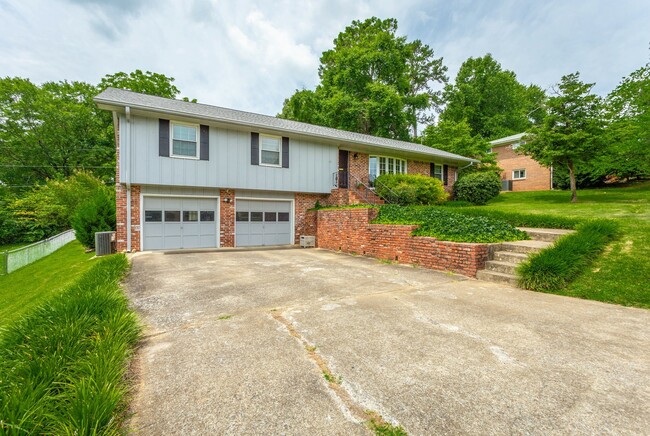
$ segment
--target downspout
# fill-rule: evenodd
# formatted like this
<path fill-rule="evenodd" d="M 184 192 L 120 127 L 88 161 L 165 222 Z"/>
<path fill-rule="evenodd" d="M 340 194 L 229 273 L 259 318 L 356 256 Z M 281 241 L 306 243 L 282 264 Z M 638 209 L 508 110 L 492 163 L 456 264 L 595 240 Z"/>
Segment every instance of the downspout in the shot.
<path fill-rule="evenodd" d="M 458 173 L 459 172 L 464 169 L 472 166 L 474 163 L 472 160 L 469 164 L 463 167 L 458 169 Z"/>
<path fill-rule="evenodd" d="M 131 252 L 132 248 L 131 225 L 132 221 L 131 216 L 131 183 L 130 177 L 131 155 L 131 115 L 129 106 L 125 106 L 125 112 L 127 124 L 126 133 L 126 139 L 125 143 L 126 153 L 125 159 L 126 165 L 124 165 L 124 171 L 127 195 L 126 227 L 127 233 L 127 252 Z"/>
<path fill-rule="evenodd" d="M 553 190 L 553 167 L 551 164 L 550 169 L 550 189 Z"/>

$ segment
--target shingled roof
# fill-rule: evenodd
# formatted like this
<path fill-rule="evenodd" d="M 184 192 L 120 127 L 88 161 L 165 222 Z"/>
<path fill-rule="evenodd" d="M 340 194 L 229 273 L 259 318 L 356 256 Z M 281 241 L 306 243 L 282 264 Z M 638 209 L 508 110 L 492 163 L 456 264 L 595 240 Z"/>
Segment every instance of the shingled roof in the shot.
<path fill-rule="evenodd" d="M 437 157 L 449 161 L 470 163 L 479 161 L 419 144 L 368 135 L 283 119 L 271 116 L 236 110 L 205 104 L 195 103 L 138 93 L 126 90 L 113 88 L 108 88 L 93 99 L 99 106 L 105 109 L 128 106 L 132 109 L 149 110 L 160 113 L 195 118 L 229 124 L 267 129 L 283 132 L 336 141 L 342 144 L 358 145 L 380 149 L 401 151 L 431 157 Z"/>

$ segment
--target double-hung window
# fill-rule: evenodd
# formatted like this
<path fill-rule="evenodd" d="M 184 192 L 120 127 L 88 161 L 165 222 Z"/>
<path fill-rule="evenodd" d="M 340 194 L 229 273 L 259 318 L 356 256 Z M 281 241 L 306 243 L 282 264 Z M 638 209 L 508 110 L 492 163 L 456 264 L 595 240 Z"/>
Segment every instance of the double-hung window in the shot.
<path fill-rule="evenodd" d="M 379 156 L 369 156 L 369 180 L 371 185 L 377 177 L 383 174 L 402 174 L 407 172 L 406 160 L 402 159 Z"/>
<path fill-rule="evenodd" d="M 512 175 L 512 179 L 515 180 L 521 180 L 526 178 L 526 170 L 524 169 L 516 169 L 518 170 L 513 170 Z"/>
<path fill-rule="evenodd" d="M 192 158 L 198 159 L 198 126 L 189 124 L 171 123 L 171 156 L 175 157 Z"/>
<path fill-rule="evenodd" d="M 434 164 L 434 171 L 432 175 L 434 177 L 440 180 L 440 181 L 444 181 L 443 178 L 443 165 Z"/>
<path fill-rule="evenodd" d="M 281 137 L 266 135 L 260 135 L 260 165 L 277 166 L 281 166 L 280 156 L 281 152 Z"/>

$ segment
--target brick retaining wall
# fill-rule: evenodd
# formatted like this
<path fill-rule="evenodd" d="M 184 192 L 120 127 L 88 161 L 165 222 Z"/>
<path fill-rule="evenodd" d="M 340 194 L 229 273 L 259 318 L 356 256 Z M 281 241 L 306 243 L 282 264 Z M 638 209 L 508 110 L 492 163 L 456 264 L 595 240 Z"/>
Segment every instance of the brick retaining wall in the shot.
<path fill-rule="evenodd" d="M 335 210 L 320 210 L 312 213 L 317 215 L 316 224 L 317 247 L 327 249 L 362 255 L 408 264 L 412 264 L 431 269 L 456 272 L 474 278 L 478 270 L 483 269 L 488 258 L 488 244 L 446 242 L 431 237 L 409 236 L 418 227 L 414 225 L 397 225 L 371 224 L 377 213 L 377 209 L 337 209 Z"/>

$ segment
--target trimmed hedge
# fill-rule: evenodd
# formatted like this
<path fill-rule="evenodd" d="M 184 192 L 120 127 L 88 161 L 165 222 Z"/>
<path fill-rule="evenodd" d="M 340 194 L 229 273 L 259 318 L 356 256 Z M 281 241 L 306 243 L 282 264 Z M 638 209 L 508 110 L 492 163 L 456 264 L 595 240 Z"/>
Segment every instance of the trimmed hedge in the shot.
<path fill-rule="evenodd" d="M 100 259 L 71 287 L 0 333 L 0 434 L 120 434 L 120 421 L 126 410 L 125 398 L 128 387 L 125 378 L 127 363 L 139 338 L 140 328 L 135 314 L 129 310 L 127 300 L 119 287 L 119 281 L 128 267 L 128 262 L 123 254 Z"/>
<path fill-rule="evenodd" d="M 448 197 L 443 185 L 439 179 L 422 175 L 414 174 L 384 174 L 375 179 L 375 192 L 383 199 L 393 204 L 406 205 L 430 205 L 443 203 Z"/>
<path fill-rule="evenodd" d="M 116 209 L 115 198 L 109 193 L 107 189 L 98 189 L 90 199 L 80 205 L 71 220 L 72 227 L 75 231 L 76 238 L 81 244 L 88 248 L 95 249 L 95 232 L 108 231 L 114 230 L 116 225 Z"/>
<path fill-rule="evenodd" d="M 385 205 L 380 207 L 378 217 L 372 222 L 379 224 L 416 224 L 421 226 L 414 231 L 412 235 L 434 237 L 440 240 L 458 242 L 488 243 L 529 239 L 528 235 L 505 222 L 485 217 L 476 217 L 466 216 L 449 211 L 439 207 L 427 206 L 409 206 Z"/>
<path fill-rule="evenodd" d="M 454 183 L 454 198 L 459 201 L 467 201 L 477 205 L 485 205 L 491 199 L 499 195 L 501 188 L 501 181 L 498 175 L 492 172 L 479 172 L 467 174 Z"/>
<path fill-rule="evenodd" d="M 557 241 L 554 245 L 530 256 L 528 260 L 518 266 L 517 271 L 519 278 L 519 284 L 522 288 L 538 291 L 548 291 L 559 290 L 565 287 L 581 273 L 592 264 L 595 258 L 605 249 L 606 245 L 617 237 L 619 229 L 618 223 L 612 220 L 600 219 L 586 222 L 578 226 L 575 233 L 565 236 Z"/>

